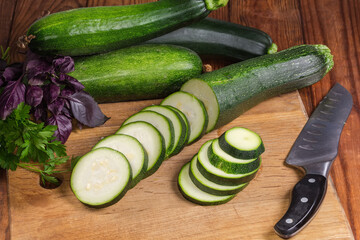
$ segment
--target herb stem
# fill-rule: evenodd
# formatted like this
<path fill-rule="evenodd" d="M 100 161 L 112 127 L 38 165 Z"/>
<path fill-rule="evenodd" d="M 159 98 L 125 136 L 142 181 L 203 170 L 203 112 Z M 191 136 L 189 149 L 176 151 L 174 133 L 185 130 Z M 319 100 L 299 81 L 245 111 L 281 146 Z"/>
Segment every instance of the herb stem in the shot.
<path fill-rule="evenodd" d="M 42 173 L 42 170 L 41 170 L 37 168 L 32 168 L 28 166 L 32 166 L 31 165 L 22 163 L 17 163 L 17 167 L 18 166 L 27 170 L 34 172 Z"/>

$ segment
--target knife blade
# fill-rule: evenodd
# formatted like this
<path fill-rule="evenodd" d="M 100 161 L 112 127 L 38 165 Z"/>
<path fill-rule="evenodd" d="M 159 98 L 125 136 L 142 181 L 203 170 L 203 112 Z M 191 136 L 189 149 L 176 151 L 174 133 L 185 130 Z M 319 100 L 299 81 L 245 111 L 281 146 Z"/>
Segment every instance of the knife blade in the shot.
<path fill-rule="evenodd" d="M 327 188 L 327 180 L 331 166 L 338 153 L 338 146 L 342 130 L 352 108 L 353 102 L 351 94 L 337 82 L 319 104 L 305 125 L 292 147 L 286 159 L 286 163 L 292 166 L 300 167 L 304 169 L 306 174 L 293 188 L 290 206 L 284 216 L 275 224 L 274 229 L 277 234 L 283 238 L 290 238 L 300 231 L 310 222 L 317 212 L 324 198 Z"/>

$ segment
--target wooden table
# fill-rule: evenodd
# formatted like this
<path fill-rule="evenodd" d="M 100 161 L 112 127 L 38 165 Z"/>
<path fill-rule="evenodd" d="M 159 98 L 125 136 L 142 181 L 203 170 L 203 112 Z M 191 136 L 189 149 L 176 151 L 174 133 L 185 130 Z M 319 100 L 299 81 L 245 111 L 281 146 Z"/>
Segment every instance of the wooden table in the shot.
<path fill-rule="evenodd" d="M 358 133 L 359 133 L 359 95 L 356 90 L 360 88 L 358 80 L 360 76 L 360 14 L 360 1 L 354 0 L 319 0 L 315 1 L 305 0 L 230 0 L 228 6 L 212 13 L 211 16 L 217 18 L 258 28 L 270 34 L 280 50 L 296 45 L 305 43 L 312 44 L 320 43 L 325 44 L 331 49 L 334 56 L 335 67 L 324 79 L 312 86 L 299 91 L 307 111 L 309 115 L 335 82 L 339 82 L 352 93 L 354 101 L 354 108 L 346 124 L 341 138 L 338 157 L 334 163 L 331 173 L 337 192 L 351 226 L 355 239 L 360 239 L 360 173 L 360 163 L 357 158 L 360 153 Z M 0 44 L 4 46 L 12 46 L 12 61 L 23 61 L 23 55 L 15 51 L 17 38 L 25 33 L 28 26 L 46 10 L 55 12 L 72 8 L 101 5 L 131 4 L 151 1 L 131 0 L 79 0 L 75 1 L 69 0 L 40 1 L 22 0 L 0 0 Z M 0 238 L 10 239 L 9 223 L 10 225 L 7 189 L 7 175 L 5 171 L 0 171 Z"/>

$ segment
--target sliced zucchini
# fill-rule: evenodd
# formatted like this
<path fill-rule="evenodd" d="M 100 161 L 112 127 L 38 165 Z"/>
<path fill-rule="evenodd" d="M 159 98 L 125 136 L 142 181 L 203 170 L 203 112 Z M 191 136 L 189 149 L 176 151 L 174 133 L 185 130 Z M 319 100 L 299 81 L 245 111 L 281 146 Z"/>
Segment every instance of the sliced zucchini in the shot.
<path fill-rule="evenodd" d="M 198 162 L 197 155 L 191 160 L 190 167 L 190 177 L 194 184 L 200 189 L 205 192 L 215 195 L 220 196 L 224 196 L 236 194 L 244 189 L 248 184 L 249 183 L 238 184 L 240 185 L 231 186 L 221 185 L 213 182 L 204 177 L 198 169 L 197 166 L 197 160 Z"/>
<path fill-rule="evenodd" d="M 207 133 L 213 130 L 214 129 L 218 119 L 220 110 L 218 102 L 215 94 L 210 86 L 205 82 L 199 79 L 192 79 L 191 81 L 188 81 L 181 87 L 181 91 L 187 92 L 195 96 L 201 101 L 202 101 L 205 107 L 206 111 L 208 115 L 208 125 L 206 131 Z"/>
<path fill-rule="evenodd" d="M 260 163 L 258 168 L 251 172 L 244 174 L 233 174 L 227 173 L 216 167 L 212 165 L 210 161 L 208 156 L 208 152 L 213 140 L 209 140 L 201 147 L 198 153 L 198 160 L 197 165 L 199 170 L 204 177 L 213 182 L 222 185 L 233 186 L 248 182 L 254 178 L 260 166 Z M 261 161 L 261 159 L 258 160 Z"/>
<path fill-rule="evenodd" d="M 145 150 L 147 154 L 148 158 L 148 163 L 147 170 L 144 176 L 145 178 L 153 174 L 159 168 L 165 157 L 165 146 L 164 139 L 160 132 L 152 125 L 146 122 L 138 121 L 140 122 L 136 122 L 130 123 L 121 127 L 115 134 L 123 134 L 131 136 L 137 139 L 141 143 Z"/>
<path fill-rule="evenodd" d="M 222 196 L 218 196 L 211 194 L 210 194 L 199 189 L 192 181 L 189 174 L 190 172 L 190 162 L 187 162 L 182 168 L 179 174 L 178 179 L 178 183 L 179 189 L 183 196 L 190 201 L 197 204 L 204 205 L 217 205 L 225 203 L 229 201 L 237 195 L 233 194 L 235 195 Z"/>
<path fill-rule="evenodd" d="M 227 173 L 240 174 L 245 174 L 253 171 L 259 167 L 260 162 L 258 158 L 250 159 L 241 159 L 235 158 L 232 156 L 228 154 L 220 148 L 218 139 L 215 139 L 209 148 L 208 156 L 211 163 L 211 164 Z"/>
<path fill-rule="evenodd" d="M 245 159 L 252 159 L 256 158 L 262 154 L 265 150 L 262 140 L 259 135 L 252 131 L 248 129 L 240 127 L 235 127 L 225 132 L 225 133 L 220 136 L 219 141 L 219 146 L 227 153 L 232 156 L 236 158 Z"/>
<path fill-rule="evenodd" d="M 174 128 L 171 122 L 168 118 L 163 115 L 153 111 L 141 111 L 131 116 L 126 120 L 125 121 L 122 126 L 123 126 L 132 122 L 141 121 L 147 122 L 154 126 L 162 135 L 164 137 L 166 152 L 166 157 L 168 157 L 172 152 L 173 147 L 174 143 Z"/>
<path fill-rule="evenodd" d="M 123 154 L 115 150 L 108 148 L 98 148 L 82 156 L 75 166 L 72 172 L 70 182 L 71 188 L 77 198 L 83 203 L 89 206 L 96 207 L 105 207 L 115 203 L 122 198 L 129 188 L 132 179 L 131 172 L 131 168 L 129 162 Z"/>
<path fill-rule="evenodd" d="M 183 112 L 182 112 L 178 109 L 174 107 L 166 105 L 165 107 L 169 108 L 175 112 L 183 121 L 184 125 L 185 123 L 185 128 L 187 129 L 184 141 L 184 146 L 182 147 L 185 147 L 188 142 L 190 136 L 191 130 L 189 124 L 189 122 L 187 118 L 184 114 Z"/>
<path fill-rule="evenodd" d="M 190 135 L 189 139 L 188 144 L 190 144 L 202 137 L 205 133 L 207 126 L 208 120 L 208 116 L 203 103 L 190 93 L 179 91 L 172 94 L 166 98 L 162 101 L 161 105 L 167 105 L 172 106 L 178 109 L 184 113 L 189 122 L 190 128 Z"/>
<path fill-rule="evenodd" d="M 174 132 L 174 142 L 173 147 L 171 150 L 171 155 L 174 155 L 180 152 L 183 148 L 184 147 L 188 129 L 187 128 L 184 121 L 180 115 L 172 109 L 165 106 L 154 105 L 147 107 L 141 111 L 153 111 L 163 115 L 164 116 L 168 118 L 171 122 L 173 126 Z"/>
<path fill-rule="evenodd" d="M 135 138 L 131 136 L 122 134 L 115 135 L 109 136 L 103 139 L 96 144 L 93 149 L 95 149 L 103 147 L 107 147 L 113 149 L 122 153 L 126 157 L 130 164 L 132 171 L 132 177 L 131 188 L 135 186 L 143 177 L 146 172 L 148 163 L 148 157 L 146 152 L 140 142 Z"/>

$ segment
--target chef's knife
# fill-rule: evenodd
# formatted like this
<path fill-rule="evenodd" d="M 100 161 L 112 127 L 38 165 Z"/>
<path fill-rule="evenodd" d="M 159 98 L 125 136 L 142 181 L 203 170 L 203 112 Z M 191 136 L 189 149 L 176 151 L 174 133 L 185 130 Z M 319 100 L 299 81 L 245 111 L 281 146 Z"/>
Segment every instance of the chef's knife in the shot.
<path fill-rule="evenodd" d="M 292 198 L 289 208 L 285 214 L 274 227 L 277 234 L 284 238 L 289 238 L 293 236 L 306 226 L 315 215 L 321 204 L 326 193 L 327 187 L 327 180 L 332 162 L 337 157 L 339 139 L 344 125 L 350 113 L 353 103 L 351 94 L 343 87 L 337 83 L 329 92 L 319 104 L 309 119 L 296 140 L 286 159 L 286 163 L 290 165 L 303 168 L 306 173 L 305 177 L 296 184 L 292 192 Z"/>

